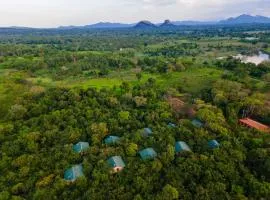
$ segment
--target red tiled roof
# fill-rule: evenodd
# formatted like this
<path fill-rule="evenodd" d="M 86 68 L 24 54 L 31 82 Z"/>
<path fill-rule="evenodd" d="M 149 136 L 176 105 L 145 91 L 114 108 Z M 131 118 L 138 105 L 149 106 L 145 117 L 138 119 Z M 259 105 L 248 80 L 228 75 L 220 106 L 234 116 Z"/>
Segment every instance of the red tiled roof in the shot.
<path fill-rule="evenodd" d="M 265 132 L 269 132 L 270 130 L 270 128 L 267 126 L 251 119 L 249 118 L 246 118 L 238 120 L 241 122 L 239 123 L 241 123 L 251 128 L 252 128 Z"/>

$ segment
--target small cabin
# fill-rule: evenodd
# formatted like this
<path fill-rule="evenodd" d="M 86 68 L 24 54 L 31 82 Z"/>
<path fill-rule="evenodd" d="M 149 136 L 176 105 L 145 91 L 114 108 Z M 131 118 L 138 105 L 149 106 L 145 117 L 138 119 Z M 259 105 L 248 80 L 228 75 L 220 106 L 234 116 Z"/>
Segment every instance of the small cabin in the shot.
<path fill-rule="evenodd" d="M 105 138 L 104 141 L 105 144 L 110 145 L 118 143 L 120 139 L 120 137 L 116 136 L 109 136 Z"/>
<path fill-rule="evenodd" d="M 143 136 L 147 137 L 148 136 L 152 135 L 153 133 L 152 129 L 150 128 L 144 128 L 143 131 Z"/>
<path fill-rule="evenodd" d="M 121 157 L 122 156 L 114 156 L 110 158 L 107 161 L 109 165 L 112 169 L 112 172 L 115 173 L 119 172 L 123 170 L 125 166 L 125 164 Z"/>
<path fill-rule="evenodd" d="M 176 128 L 176 124 L 172 123 L 169 123 L 168 126 L 170 128 Z"/>
<path fill-rule="evenodd" d="M 175 152 L 177 153 L 186 152 L 187 150 L 187 152 L 191 151 L 190 147 L 185 143 L 187 142 L 182 141 L 178 141 L 177 143 L 176 141 L 175 148 Z"/>
<path fill-rule="evenodd" d="M 149 160 L 153 159 L 157 157 L 157 154 L 153 148 L 147 148 L 145 149 L 140 151 L 139 154 L 142 160 Z"/>
<path fill-rule="evenodd" d="M 81 153 L 85 151 L 89 148 L 89 143 L 87 142 L 78 142 L 77 144 L 73 145 L 73 151 L 77 153 Z"/>
<path fill-rule="evenodd" d="M 249 118 L 242 118 L 244 119 L 240 119 L 239 122 L 242 126 L 245 126 L 249 128 L 255 129 L 262 132 L 270 132 L 270 127 L 266 125 L 260 123 L 256 121 Z"/>
<path fill-rule="evenodd" d="M 208 141 L 208 147 L 212 149 L 220 148 L 219 147 L 220 145 L 218 141 L 217 143 L 217 140 L 212 140 Z"/>
<path fill-rule="evenodd" d="M 194 125 L 192 126 L 195 126 L 197 128 L 202 128 L 204 125 L 204 123 L 198 119 L 193 119 L 191 123 Z"/>
<path fill-rule="evenodd" d="M 83 168 L 81 164 L 77 165 L 75 165 L 68 169 L 64 172 L 64 178 L 66 181 L 70 181 L 72 182 L 76 180 L 78 178 L 84 176 L 83 172 Z"/>

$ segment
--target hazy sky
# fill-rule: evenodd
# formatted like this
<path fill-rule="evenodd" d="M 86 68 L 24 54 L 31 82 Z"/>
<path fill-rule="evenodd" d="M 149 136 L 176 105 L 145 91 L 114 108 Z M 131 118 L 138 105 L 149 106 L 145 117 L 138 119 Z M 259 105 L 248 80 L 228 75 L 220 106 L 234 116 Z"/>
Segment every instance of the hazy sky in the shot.
<path fill-rule="evenodd" d="M 136 22 L 140 20 L 149 20 L 155 22 L 159 22 L 165 19 L 176 20 L 214 20 L 221 19 L 245 13 L 249 14 L 270 16 L 270 0 L 0 0 L 0 26 L 20 26 L 43 27 L 56 27 L 62 25 L 84 25 L 102 21 L 121 22 Z"/>

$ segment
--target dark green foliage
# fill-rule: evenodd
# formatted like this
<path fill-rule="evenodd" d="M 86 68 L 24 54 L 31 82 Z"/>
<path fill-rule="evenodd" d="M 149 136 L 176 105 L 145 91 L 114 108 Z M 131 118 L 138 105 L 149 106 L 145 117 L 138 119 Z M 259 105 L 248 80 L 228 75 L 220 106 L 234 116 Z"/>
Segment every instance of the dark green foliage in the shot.
<path fill-rule="evenodd" d="M 93 89 L 78 92 L 61 89 L 52 89 L 37 99 L 28 99 L 27 104 L 23 105 L 27 111 L 24 120 L 17 119 L 13 122 L 14 128 L 3 127 L 0 132 L 6 136 L 1 139 L 1 157 L 0 168 L 3 175 L 0 180 L 1 191 L 7 191 L 1 196 L 16 195 L 28 199 L 44 199 L 48 191 L 52 199 L 72 199 L 81 198 L 86 199 L 90 196 L 96 199 L 129 199 L 133 197 L 147 199 L 175 199 L 179 197 L 184 199 L 205 198 L 219 198 L 244 196 L 250 198 L 265 197 L 269 196 L 269 183 L 262 181 L 262 173 L 265 179 L 269 180 L 268 166 L 269 162 L 269 153 L 265 144 L 266 137 L 252 145 L 254 138 L 251 134 L 244 134 L 234 129 L 234 138 L 228 135 L 224 137 L 225 125 L 205 116 L 203 110 L 199 116 L 211 126 L 205 130 L 189 128 L 183 124 L 180 128 L 169 128 L 165 119 L 161 118 L 163 112 L 170 112 L 168 107 L 160 107 L 161 93 L 156 92 L 156 97 L 146 95 L 153 87 L 141 90 L 151 102 L 139 108 L 134 104 L 125 100 L 122 95 L 115 95 L 113 91 L 105 90 L 99 92 Z M 77 163 L 82 163 L 85 175 L 73 183 L 68 183 L 63 180 L 64 170 Z M 151 162 L 143 162 L 131 152 L 133 148 L 138 151 L 137 145 L 142 149 L 152 145 L 158 153 L 158 157 Z M 118 174 L 113 175 L 109 173 L 109 167 L 106 161 L 109 156 L 120 155 L 125 160 L 126 168 Z M 185 140 L 191 147 L 192 153 L 183 154 L 179 157 L 175 156 L 174 145 L 177 140 Z M 82 156 L 72 151 L 72 144 L 85 140 L 91 140 L 90 149 Z M 103 144 L 103 138 L 110 133 L 117 133 L 122 137 L 118 146 L 110 147 Z M 221 148 L 214 150 L 208 149 L 208 138 L 218 137 L 222 144 Z M 149 125 L 153 128 L 153 134 L 147 138 L 141 135 L 142 128 Z M 114 96 L 121 104 L 111 107 L 106 99 Z M 122 121 L 120 112 L 129 112 L 129 117 Z M 36 106 L 40 104 L 44 105 L 39 112 L 34 111 Z M 131 90 L 134 97 L 139 90 Z"/>
<path fill-rule="evenodd" d="M 215 56 L 224 53 L 252 53 L 262 46 L 267 51 L 270 33 L 258 31 L 269 27 L 265 25 L 240 26 L 234 27 L 224 26 L 184 27 L 173 31 L 159 30 L 40 30 L 0 29 L 0 96 L 0 126 L 0 199 L 35 199 L 39 200 L 78 199 L 142 200 L 199 199 L 268 199 L 270 195 L 270 135 L 238 126 L 238 119 L 245 114 L 265 123 L 270 122 L 269 94 L 269 63 L 265 62 L 257 66 L 240 62 L 232 57 L 218 61 Z M 191 87 L 196 78 L 207 79 L 202 75 L 192 76 L 194 71 L 206 68 L 224 71 L 222 78 L 213 79 L 205 89 L 187 94 L 184 86 Z M 117 76 L 121 83 L 116 87 L 92 89 L 91 80 L 101 78 L 106 81 Z M 74 182 L 64 181 L 64 171 L 80 163 L 83 168 L 83 176 L 78 177 Z M 121 156 L 126 167 L 120 173 L 112 174 L 108 159 L 114 156 Z M 232 38 L 244 38 L 248 36 L 246 31 L 257 29 L 255 36 L 260 38 L 256 45 Z M 178 111 L 172 110 L 167 101 L 170 96 L 185 102 L 183 109 L 180 104 Z M 139 151 L 150 147 L 155 150 L 151 160 L 144 161 L 140 158 Z M 60 86 L 33 82 L 35 78 L 66 81 Z M 74 87 L 64 84 L 84 77 L 91 84 L 84 86 L 80 82 Z M 83 152 L 78 153 L 73 150 L 74 145 L 81 141 L 88 142 Z M 186 148 L 178 154 L 179 148 L 174 148 L 178 141 L 184 141 L 190 148 Z M 220 144 L 219 148 L 209 148 L 209 141 L 216 139 Z M 181 72 L 190 69 L 194 70 L 185 77 L 178 77 Z M 166 85 L 172 78 L 174 82 L 167 91 L 160 84 Z M 192 124 L 193 118 L 201 121 L 200 127 Z M 106 141 L 110 136 L 115 136 L 112 143 Z M 143 132 L 147 126 L 152 132 Z M 213 72 L 206 77 L 216 76 Z M 235 44 L 227 44 L 228 40 Z"/>

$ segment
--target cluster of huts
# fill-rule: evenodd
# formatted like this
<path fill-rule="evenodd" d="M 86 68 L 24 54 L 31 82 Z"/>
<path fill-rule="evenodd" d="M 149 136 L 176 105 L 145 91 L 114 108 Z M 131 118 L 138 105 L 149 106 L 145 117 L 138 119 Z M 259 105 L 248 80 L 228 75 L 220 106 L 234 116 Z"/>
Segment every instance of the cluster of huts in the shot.
<path fill-rule="evenodd" d="M 74 181 L 79 177 L 83 176 L 83 168 L 82 164 L 78 164 L 71 167 L 64 172 L 64 179 L 68 181 Z M 115 173 L 119 172 L 125 168 L 125 163 L 121 156 L 112 156 L 106 161 L 110 167 L 112 172 Z M 270 128 L 267 126 L 260 123 L 249 118 L 239 119 L 240 124 L 249 128 L 256 129 L 263 132 L 269 132 Z M 147 148 L 138 152 L 138 154 L 142 160 L 146 161 L 147 160 L 151 160 L 155 159 L 158 155 L 156 151 L 152 148 Z M 182 141 L 177 141 L 175 144 L 175 151 L 177 155 L 183 152 L 191 152 L 191 149 L 186 142 Z M 88 142 L 79 142 L 73 146 L 73 151 L 77 153 L 82 153 L 90 147 Z M 115 144 L 120 141 L 120 137 L 111 135 L 104 138 L 104 143 L 108 145 Z M 220 147 L 219 141 L 215 140 L 211 140 L 207 142 L 210 149 L 215 149 Z M 195 128 L 201 128 L 205 126 L 203 122 L 198 119 L 193 119 L 191 122 Z M 142 132 L 143 136 L 147 137 L 153 134 L 152 128 L 144 128 Z M 174 128 L 177 126 L 173 123 L 169 123 L 168 126 L 170 128 Z"/>
<path fill-rule="evenodd" d="M 72 167 L 66 170 L 64 174 L 64 179 L 68 181 L 74 181 L 79 177 L 83 176 L 83 168 L 81 164 L 77 165 L 75 165 Z M 125 163 L 122 158 L 121 156 L 111 156 L 107 161 L 107 162 L 111 169 L 112 173 L 116 173 L 119 172 L 124 169 L 125 165 Z M 139 155 L 141 159 L 145 161 L 155 159 L 158 155 L 156 151 L 152 148 L 147 148 L 138 152 Z M 183 152 L 191 152 L 191 149 L 186 142 L 182 141 L 177 141 L 175 144 L 175 150 L 176 154 L 179 154 Z M 74 145 L 73 146 L 73 151 L 77 153 L 82 153 L 88 149 L 89 147 L 89 143 L 87 142 L 80 142 Z M 112 136 L 109 136 L 104 139 L 104 143 L 108 145 L 112 144 L 116 144 L 120 139 L 120 137 L 110 135 Z M 220 144 L 215 140 L 210 140 L 208 143 L 208 147 L 212 149 L 219 148 Z M 152 135 L 153 133 L 152 129 L 150 128 L 144 128 L 142 132 L 143 136 L 147 137 Z M 192 121 L 192 124 L 196 127 L 200 128 L 204 125 L 201 121 L 196 119 Z M 168 127 L 173 128 L 177 127 L 176 126 L 176 125 L 172 123 L 168 123 Z"/>

